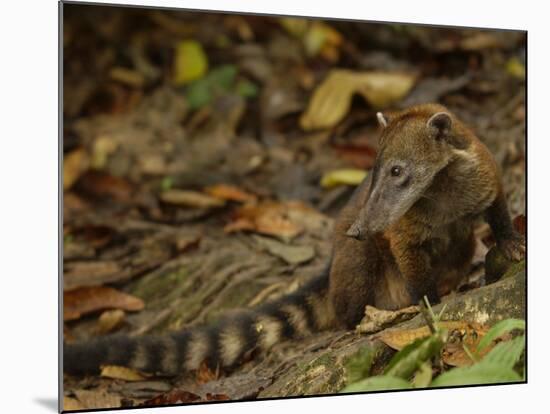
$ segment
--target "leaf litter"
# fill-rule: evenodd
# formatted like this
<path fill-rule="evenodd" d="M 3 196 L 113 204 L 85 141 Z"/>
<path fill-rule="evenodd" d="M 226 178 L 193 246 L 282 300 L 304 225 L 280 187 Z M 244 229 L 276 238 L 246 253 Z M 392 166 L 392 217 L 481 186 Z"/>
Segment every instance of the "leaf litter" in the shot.
<path fill-rule="evenodd" d="M 520 34 L 399 26 L 388 29 L 381 25 L 258 16 L 228 16 L 152 10 L 130 16 L 114 9 L 106 15 L 91 5 L 85 12 L 67 7 L 65 46 L 64 131 L 64 289 L 70 300 L 64 331 L 67 339 L 77 340 L 116 331 L 125 333 L 158 332 L 220 315 L 227 309 L 283 294 L 289 288 L 289 273 L 296 285 L 320 270 L 329 254 L 333 217 L 352 190 L 371 169 L 377 148 L 375 111 L 394 109 L 425 100 L 439 100 L 465 119 L 480 134 L 503 168 L 505 188 L 513 217 L 526 213 L 523 199 L 525 147 L 522 141 L 525 119 L 522 113 L 525 57 Z M 257 398 L 292 364 L 281 365 L 282 346 L 262 362 L 250 361 L 234 373 L 206 372 L 173 382 L 145 380 L 133 382 L 100 378 L 84 387 L 83 382 L 68 378 L 64 405 L 79 408 L 234 399 Z M 446 364 L 466 365 L 469 357 L 462 351 L 464 342 L 474 347 L 484 330 L 461 321 L 444 352 Z M 371 329 L 378 330 L 413 314 L 373 315 Z M 397 346 L 419 338 L 422 332 L 401 332 L 385 339 Z M 91 23 L 100 16 L 103 22 L 100 38 Z M 425 384 L 430 373 L 424 368 L 414 381 Z M 259 364 L 267 368 L 266 375 L 256 375 L 249 371 Z M 172 292 L 161 302 L 154 292 Z M 525 228 L 525 219 L 516 219 L 516 226 Z M 140 299 L 136 287 L 149 294 Z M 252 270 L 234 263 L 252 263 Z M 213 37 L 211 27 L 219 28 Z"/>

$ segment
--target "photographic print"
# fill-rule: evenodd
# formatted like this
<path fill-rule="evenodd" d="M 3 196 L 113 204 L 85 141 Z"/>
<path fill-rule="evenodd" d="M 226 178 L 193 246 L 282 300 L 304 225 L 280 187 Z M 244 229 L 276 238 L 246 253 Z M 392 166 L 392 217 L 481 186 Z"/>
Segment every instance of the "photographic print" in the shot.
<path fill-rule="evenodd" d="M 149 407 L 404 390 L 526 382 L 526 31 L 328 19 L 62 2 L 61 11 L 62 126 L 62 331 L 61 370 L 64 411 Z"/>

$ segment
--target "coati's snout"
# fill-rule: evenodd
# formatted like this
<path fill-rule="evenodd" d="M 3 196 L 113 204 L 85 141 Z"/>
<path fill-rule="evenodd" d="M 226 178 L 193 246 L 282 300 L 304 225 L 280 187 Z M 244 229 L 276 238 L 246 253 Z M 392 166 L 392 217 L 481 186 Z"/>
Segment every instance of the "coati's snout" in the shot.
<path fill-rule="evenodd" d="M 357 217 L 345 234 L 358 240 L 364 240 L 367 236 L 382 232 L 401 218 L 422 196 L 431 183 L 435 174 L 447 165 L 452 153 L 452 147 L 448 141 L 452 123 L 450 115 L 445 112 L 437 112 L 424 120 L 407 121 L 408 129 L 403 131 L 404 122 L 398 118 L 388 120 L 381 114 L 376 115 L 383 129 L 380 148 L 371 176 L 367 201 L 357 213 Z"/>
<path fill-rule="evenodd" d="M 359 210 L 356 220 L 351 225 L 346 233 L 347 236 L 352 237 L 358 240 L 363 240 L 367 237 L 385 230 L 405 213 L 417 198 L 412 178 L 407 172 L 407 168 L 394 166 L 391 171 L 387 174 L 382 173 L 383 177 L 372 177 L 377 179 L 371 183 L 371 189 L 367 203 Z"/>

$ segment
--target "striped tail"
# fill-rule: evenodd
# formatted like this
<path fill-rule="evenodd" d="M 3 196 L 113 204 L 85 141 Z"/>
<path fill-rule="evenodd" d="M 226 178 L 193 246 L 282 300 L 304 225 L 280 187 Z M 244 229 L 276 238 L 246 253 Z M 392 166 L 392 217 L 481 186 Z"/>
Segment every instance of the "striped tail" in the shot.
<path fill-rule="evenodd" d="M 221 319 L 214 324 L 164 335 L 135 337 L 116 335 L 96 339 L 90 342 L 64 345 L 64 372 L 75 375 L 98 374 L 101 365 L 120 365 L 144 372 L 166 375 L 176 375 L 182 372 L 197 369 L 204 360 L 211 367 L 218 366 L 231 369 L 239 364 L 245 355 L 255 350 L 266 350 L 283 339 L 296 338 L 330 327 L 334 321 L 327 297 L 328 283 L 328 270 L 293 293 L 277 300 Z"/>

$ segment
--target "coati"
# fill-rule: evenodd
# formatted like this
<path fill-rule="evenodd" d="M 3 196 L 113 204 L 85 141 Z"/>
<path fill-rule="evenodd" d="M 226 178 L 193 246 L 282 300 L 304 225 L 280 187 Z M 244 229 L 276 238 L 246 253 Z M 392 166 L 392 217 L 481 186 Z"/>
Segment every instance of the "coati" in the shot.
<path fill-rule="evenodd" d="M 101 365 L 123 365 L 146 372 L 171 375 L 198 368 L 204 360 L 211 366 L 234 367 L 253 350 L 265 351 L 284 338 L 300 337 L 314 331 L 332 328 L 352 328 L 361 320 L 366 304 L 385 309 L 394 309 L 417 303 L 425 294 L 432 303 L 438 302 L 445 286 L 455 286 L 468 272 L 474 250 L 473 223 L 482 214 L 488 222 L 499 247 L 508 258 L 518 260 L 525 254 L 525 241 L 512 227 L 496 163 L 488 150 L 469 129 L 443 106 L 436 104 L 423 104 L 389 115 L 376 114 L 382 129 L 378 154 L 372 171 L 357 189 L 337 219 L 333 237 L 333 253 L 325 272 L 307 283 L 296 292 L 280 299 L 221 319 L 214 324 L 159 336 L 130 337 L 117 335 L 97 339 L 91 342 L 64 345 L 64 372 L 72 374 L 97 373 Z"/>

